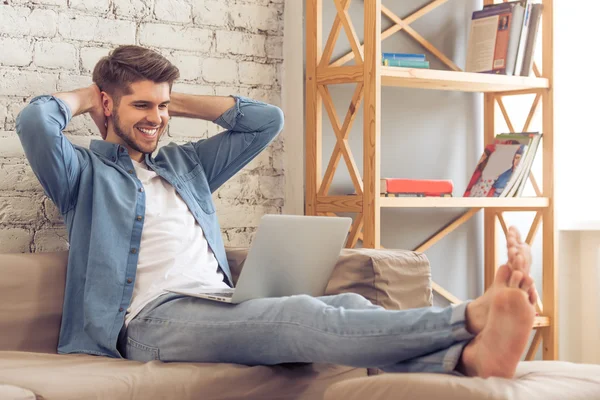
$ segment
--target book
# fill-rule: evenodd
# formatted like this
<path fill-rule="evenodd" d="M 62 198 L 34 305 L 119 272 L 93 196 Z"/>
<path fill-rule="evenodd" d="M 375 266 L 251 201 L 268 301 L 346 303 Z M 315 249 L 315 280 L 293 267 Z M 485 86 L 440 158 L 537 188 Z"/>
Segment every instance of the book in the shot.
<path fill-rule="evenodd" d="M 520 74 L 522 76 L 529 76 L 532 69 L 537 38 L 543 9 L 543 4 L 532 4 L 531 15 L 530 14 L 529 28 L 524 53 L 524 57 Z"/>
<path fill-rule="evenodd" d="M 485 148 L 466 189 L 462 197 L 500 197 L 522 160 L 526 146 L 521 144 L 489 144 Z"/>
<path fill-rule="evenodd" d="M 528 168 L 528 161 L 534 151 L 534 147 L 537 147 L 537 142 L 539 139 L 539 133 L 535 132 L 522 132 L 518 133 L 505 133 L 496 135 L 492 143 L 499 144 L 519 144 L 525 146 L 525 150 L 521 160 L 515 171 L 512 175 L 499 197 L 513 197 L 517 194 L 517 190 L 524 178 L 526 180 L 529 173 Z"/>
<path fill-rule="evenodd" d="M 401 59 L 388 59 L 386 58 L 382 60 L 384 66 L 400 67 L 413 68 L 429 68 L 429 61 L 417 61 Z"/>
<path fill-rule="evenodd" d="M 516 1 L 487 6 L 481 10 L 473 12 L 471 22 L 468 45 L 466 71 L 472 72 L 502 74 L 513 75 L 525 10 L 521 1 Z"/>
<path fill-rule="evenodd" d="M 464 193 L 463 197 L 519 197 L 526 185 L 542 136 L 540 132 L 519 132 L 497 134 L 491 144 L 486 146 Z"/>
<path fill-rule="evenodd" d="M 452 197 L 452 193 L 382 193 L 381 196 L 384 197 Z"/>
<path fill-rule="evenodd" d="M 401 53 L 383 52 L 382 54 L 382 58 L 385 59 L 398 59 L 412 61 L 426 61 L 425 55 L 423 54 L 409 53 Z"/>
<path fill-rule="evenodd" d="M 526 44 L 529 33 L 529 26 L 531 19 L 532 4 L 532 0 L 526 0 L 524 6 L 525 10 L 524 11 L 525 13 L 523 18 L 522 25 L 515 64 L 514 71 L 514 75 L 521 75 L 525 53 Z"/>
<path fill-rule="evenodd" d="M 382 193 L 393 194 L 422 194 L 425 196 L 437 196 L 449 194 L 452 194 L 454 187 L 453 182 L 449 180 L 419 179 L 389 178 L 382 178 L 380 184 L 380 190 Z"/>

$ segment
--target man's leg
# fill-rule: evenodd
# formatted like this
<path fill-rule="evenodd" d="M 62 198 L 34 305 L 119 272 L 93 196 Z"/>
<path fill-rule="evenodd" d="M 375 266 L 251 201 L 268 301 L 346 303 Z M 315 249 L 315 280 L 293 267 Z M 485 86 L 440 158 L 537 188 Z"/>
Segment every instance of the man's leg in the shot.
<path fill-rule="evenodd" d="M 168 295 L 153 303 L 131 322 L 128 329 L 127 358 L 143 361 L 158 359 L 166 361 L 221 362 L 251 365 L 270 365 L 295 362 L 331 363 L 359 367 L 392 368 L 401 362 L 436 352 L 472 338 L 465 328 L 465 304 L 457 307 L 416 309 L 401 311 L 389 311 L 373 305 L 361 296 L 353 293 L 319 298 L 307 296 L 295 296 L 273 299 L 259 299 L 233 305 L 177 295 Z M 456 362 L 441 369 L 433 364 L 430 371 L 449 372 L 456 367 Z"/>

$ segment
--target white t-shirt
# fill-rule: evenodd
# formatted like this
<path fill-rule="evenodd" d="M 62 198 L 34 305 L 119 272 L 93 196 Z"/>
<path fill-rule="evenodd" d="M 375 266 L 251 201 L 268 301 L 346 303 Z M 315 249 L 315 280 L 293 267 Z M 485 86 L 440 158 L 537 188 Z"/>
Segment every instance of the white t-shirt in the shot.
<path fill-rule="evenodd" d="M 218 263 L 206 240 L 202 230 L 185 203 L 177 193 L 172 185 L 148 168 L 145 162 L 139 163 L 132 160 L 138 178 L 143 184 L 146 195 L 146 206 L 134 290 L 131 304 L 127 311 L 125 322 L 126 325 L 150 302 L 165 293 L 165 289 L 199 287 L 213 289 L 230 287 L 223 281 L 224 275 L 218 268 Z"/>

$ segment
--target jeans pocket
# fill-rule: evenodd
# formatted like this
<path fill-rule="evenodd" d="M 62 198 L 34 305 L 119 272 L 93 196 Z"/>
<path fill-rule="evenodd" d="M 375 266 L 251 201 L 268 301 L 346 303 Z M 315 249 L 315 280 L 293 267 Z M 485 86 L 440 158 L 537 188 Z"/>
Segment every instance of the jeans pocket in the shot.
<path fill-rule="evenodd" d="M 159 355 L 159 349 L 155 347 L 148 346 L 128 337 L 127 340 L 126 353 L 127 357 L 126 358 L 131 360 L 143 362 L 147 362 L 155 360 L 160 360 Z"/>

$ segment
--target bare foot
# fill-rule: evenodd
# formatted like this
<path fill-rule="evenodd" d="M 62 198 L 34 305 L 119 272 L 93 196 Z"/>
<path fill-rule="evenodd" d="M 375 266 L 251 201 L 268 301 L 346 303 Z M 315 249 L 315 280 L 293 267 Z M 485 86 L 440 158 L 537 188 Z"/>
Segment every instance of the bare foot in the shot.
<path fill-rule="evenodd" d="M 528 294 L 530 302 L 533 304 L 537 303 L 538 294 L 533 280 L 530 275 L 532 259 L 531 247 L 523 241 L 520 233 L 514 226 L 510 226 L 507 238 L 507 253 L 508 259 L 507 264 L 513 271 L 521 271 L 523 274 L 523 280 L 520 286 L 520 288 Z"/>
<path fill-rule="evenodd" d="M 487 323 L 482 331 L 464 348 L 458 370 L 468 376 L 512 378 L 528 341 L 533 325 L 535 310 L 524 291 L 518 288 L 522 279 L 518 275 L 520 271 L 515 271 L 511 276 L 508 288 L 500 289 L 496 292 L 492 300 Z"/>
<path fill-rule="evenodd" d="M 523 241 L 520 233 L 516 227 L 512 226 L 508 229 L 507 242 L 507 246 L 508 266 L 515 270 L 520 270 L 527 277 L 530 273 L 530 269 L 532 261 L 532 255 L 530 246 L 525 242 Z"/>

